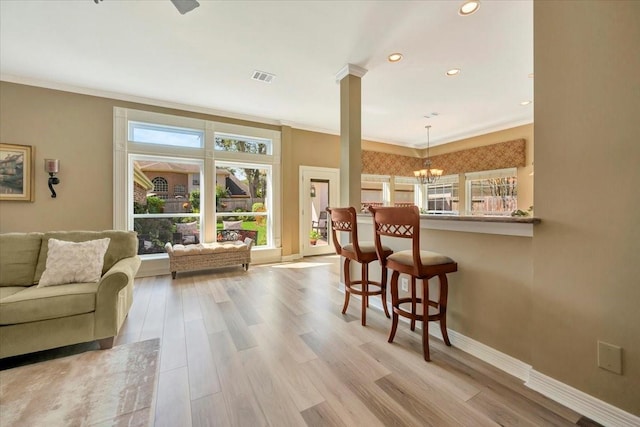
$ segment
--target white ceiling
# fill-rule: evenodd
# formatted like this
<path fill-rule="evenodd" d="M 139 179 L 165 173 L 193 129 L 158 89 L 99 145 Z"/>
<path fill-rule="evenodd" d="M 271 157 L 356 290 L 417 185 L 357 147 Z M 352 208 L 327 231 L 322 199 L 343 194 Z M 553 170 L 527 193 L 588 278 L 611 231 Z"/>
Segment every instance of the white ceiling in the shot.
<path fill-rule="evenodd" d="M 533 99 L 533 36 L 532 1 L 483 1 L 478 12 L 465 18 L 456 13 L 463 0 L 433 1 L 226 1 L 200 0 L 201 7 L 181 16 L 169 0 L 126 1 L 105 0 L 96 5 L 93 0 L 62 1 L 58 0 L 0 0 L 0 76 L 2 80 L 75 90 L 147 98 L 162 103 L 188 105 L 202 111 L 210 111 L 338 134 L 340 117 L 339 88 L 335 76 L 348 62 L 369 70 L 362 80 L 362 138 L 412 147 L 426 146 L 425 124 L 431 124 L 431 145 L 533 122 L 533 105 L 521 106 L 519 102 Z M 277 75 L 271 85 L 250 80 L 254 69 Z M 403 52 L 403 62 L 390 64 L 386 57 L 393 52 Z M 463 71 L 456 77 L 444 76 L 447 69 L 457 67 Z M 423 118 L 434 111 L 440 114 L 432 119 Z"/>

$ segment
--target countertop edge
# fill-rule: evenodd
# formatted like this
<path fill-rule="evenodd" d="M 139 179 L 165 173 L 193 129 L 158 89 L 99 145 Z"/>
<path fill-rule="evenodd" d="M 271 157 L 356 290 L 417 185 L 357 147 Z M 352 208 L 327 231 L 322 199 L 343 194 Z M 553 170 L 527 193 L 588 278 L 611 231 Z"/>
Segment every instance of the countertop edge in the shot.
<path fill-rule="evenodd" d="M 496 223 L 519 224 L 540 224 L 542 219 L 533 217 L 518 217 L 496 216 L 482 216 L 478 215 L 474 216 L 462 215 L 464 216 L 452 215 L 420 215 L 421 220 L 453 221 L 464 222 L 479 222 Z M 371 217 L 371 213 L 359 213 L 358 216 L 365 217 Z"/>

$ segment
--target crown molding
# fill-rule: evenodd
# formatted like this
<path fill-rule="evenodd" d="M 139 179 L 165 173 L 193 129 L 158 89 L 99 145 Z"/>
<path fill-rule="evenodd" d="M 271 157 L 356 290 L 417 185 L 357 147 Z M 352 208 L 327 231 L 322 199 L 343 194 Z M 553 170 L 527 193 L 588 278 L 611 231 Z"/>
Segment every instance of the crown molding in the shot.
<path fill-rule="evenodd" d="M 232 112 L 204 107 L 190 105 L 169 101 L 139 96 L 70 85 L 62 83 L 3 74 L 0 74 L 0 81 L 61 91 L 85 95 L 112 99 L 173 109 L 222 117 L 253 122 L 270 125 L 281 126 L 280 121 L 264 117 Z"/>
<path fill-rule="evenodd" d="M 356 77 L 361 78 L 366 74 L 368 70 L 362 67 L 358 66 L 354 64 L 346 64 L 336 75 L 336 83 L 340 83 L 341 80 L 348 75 L 352 75 Z"/>

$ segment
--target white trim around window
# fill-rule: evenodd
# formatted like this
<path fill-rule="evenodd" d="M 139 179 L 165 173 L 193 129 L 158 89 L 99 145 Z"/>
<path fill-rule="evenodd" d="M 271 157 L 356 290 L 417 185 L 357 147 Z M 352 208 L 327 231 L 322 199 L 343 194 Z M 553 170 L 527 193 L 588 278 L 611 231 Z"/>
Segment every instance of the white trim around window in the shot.
<path fill-rule="evenodd" d="M 269 248 L 255 250 L 254 261 L 259 262 L 279 261 L 281 256 L 281 210 L 280 206 L 281 148 L 281 140 L 280 131 L 225 123 L 145 111 L 115 107 L 113 111 L 114 117 L 114 133 L 113 222 L 114 229 L 125 230 L 130 229 L 131 220 L 129 210 L 133 203 L 132 184 L 133 180 L 129 165 L 129 155 L 144 156 L 161 156 L 173 159 L 177 162 L 195 161 L 203 165 L 203 172 L 200 178 L 202 222 L 204 226 L 202 242 L 215 241 L 215 197 L 207 197 L 207 193 L 215 194 L 215 189 L 202 184 L 215 182 L 215 160 L 250 163 L 258 165 L 269 165 L 272 171 L 271 182 L 272 187 L 271 196 L 272 211 L 271 216 L 271 229 L 272 237 Z M 181 147 L 177 146 L 134 142 L 129 140 L 129 121 L 133 121 L 204 132 L 204 143 L 202 147 Z M 271 153 L 266 155 L 218 151 L 214 150 L 215 133 L 259 139 L 270 140 L 272 145 Z"/>

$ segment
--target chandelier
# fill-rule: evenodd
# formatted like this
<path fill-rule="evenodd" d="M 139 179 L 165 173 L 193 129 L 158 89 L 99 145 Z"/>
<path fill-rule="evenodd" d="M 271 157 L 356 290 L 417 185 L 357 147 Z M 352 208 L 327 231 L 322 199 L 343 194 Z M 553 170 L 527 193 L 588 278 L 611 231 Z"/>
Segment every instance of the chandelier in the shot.
<path fill-rule="evenodd" d="M 432 163 L 429 154 L 429 132 L 431 125 L 424 126 L 427 130 L 427 156 L 424 162 L 424 168 L 419 170 L 414 171 L 414 175 L 418 181 L 422 184 L 432 184 L 436 182 L 443 174 L 443 170 L 439 169 L 432 168 Z"/>

